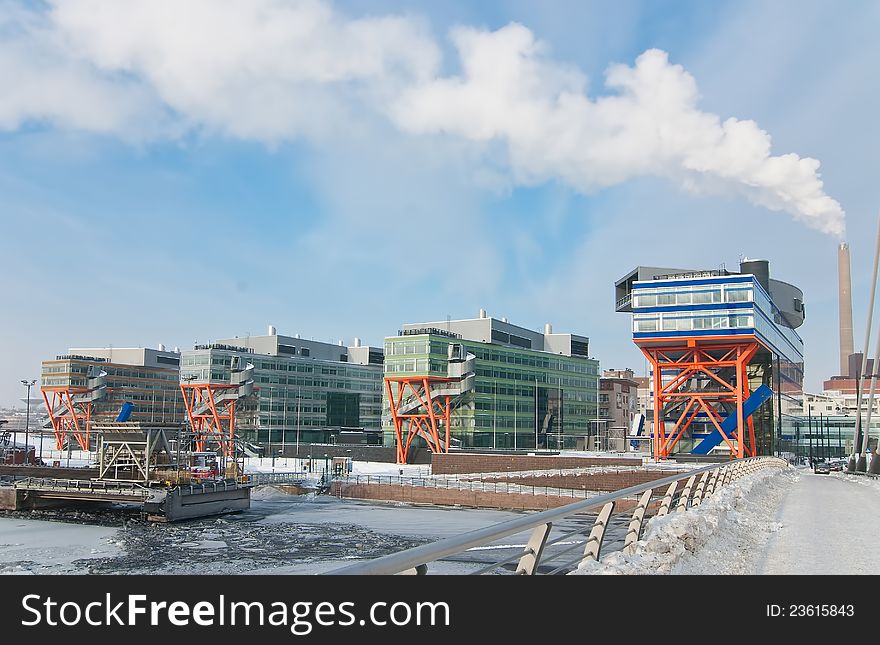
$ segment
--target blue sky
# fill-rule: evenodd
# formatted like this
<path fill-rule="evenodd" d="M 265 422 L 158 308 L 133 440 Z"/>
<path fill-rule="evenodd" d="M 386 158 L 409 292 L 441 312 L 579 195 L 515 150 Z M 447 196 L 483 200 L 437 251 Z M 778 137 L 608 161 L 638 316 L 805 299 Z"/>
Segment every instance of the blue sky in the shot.
<path fill-rule="evenodd" d="M 763 2 L 412 2 L 382 1 L 242 2 L 230 17 L 215 6 L 193 1 L 183 17 L 176 2 L 108 3 L 101 11 L 73 0 L 63 3 L 0 3 L 0 214 L 5 287 L 0 320 L 0 405 L 14 403 L 23 393 L 18 379 L 39 377 L 39 362 L 74 346 L 190 346 L 222 337 L 265 332 L 266 325 L 319 340 L 361 339 L 376 345 L 406 322 L 474 317 L 480 307 L 534 330 L 551 321 L 556 329 L 586 334 L 603 367 L 646 369 L 630 338 L 628 317 L 613 312 L 613 281 L 636 265 L 735 268 L 741 256 L 768 258 L 773 276 L 804 288 L 806 304 L 807 386 L 815 390 L 837 367 L 835 201 L 846 213 L 846 238 L 852 247 L 857 347 L 863 338 L 870 264 L 878 212 L 876 172 L 878 86 L 874 80 L 880 45 L 870 31 L 880 17 L 877 3 Z M 760 130 L 770 136 L 772 157 L 792 154 L 820 161 L 821 190 L 801 173 L 788 189 L 765 160 L 749 152 L 762 141 Z M 732 155 L 722 166 L 713 166 L 718 127 L 702 121 L 705 114 L 758 124 L 720 154 Z M 637 96 L 615 108 L 600 108 L 601 99 L 643 90 L 648 94 L 676 90 L 664 112 Z M 670 126 L 673 141 L 644 148 L 642 127 Z M 607 87 L 605 74 L 615 64 L 628 86 Z M 632 134 L 609 148 L 604 135 L 621 129 Z M 310 40 L 298 27 L 317 24 Z M 700 96 L 688 100 L 689 77 Z M 692 122 L 703 136 L 690 140 Z"/>

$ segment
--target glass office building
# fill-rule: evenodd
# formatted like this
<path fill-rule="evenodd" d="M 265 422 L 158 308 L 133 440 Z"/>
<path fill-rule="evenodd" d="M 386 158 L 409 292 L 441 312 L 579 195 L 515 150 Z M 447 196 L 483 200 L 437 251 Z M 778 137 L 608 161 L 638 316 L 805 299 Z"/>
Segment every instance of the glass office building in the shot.
<path fill-rule="evenodd" d="M 801 424 L 803 411 L 804 344 L 795 329 L 803 322 L 805 314 L 802 292 L 792 285 L 769 278 L 769 264 L 765 261 L 744 261 L 739 274 L 724 270 L 708 271 L 681 271 L 640 267 L 617 283 L 617 311 L 631 311 L 633 340 L 642 348 L 662 344 L 712 348 L 713 343 L 757 343 L 758 349 L 747 365 L 748 390 L 752 392 L 767 384 L 774 396 L 753 414 L 756 443 L 759 454 L 771 454 L 796 433 Z M 682 438 L 678 451 L 689 452 L 713 427 L 705 415 L 696 415 L 690 435 Z M 697 387 L 712 389 L 717 387 L 707 376 Z M 723 380 L 733 378 L 729 367 L 727 372 L 718 372 Z M 668 384 L 673 376 L 663 373 L 663 385 Z M 668 420 L 676 411 L 670 408 L 663 415 Z M 720 409 L 722 416 L 731 413 L 732 409 Z"/>
<path fill-rule="evenodd" d="M 584 447 L 597 430 L 598 360 L 589 357 L 589 339 L 575 334 L 553 334 L 549 324 L 543 333 L 530 330 L 487 316 L 482 311 L 479 319 L 403 325 L 397 336 L 385 338 L 385 376 L 418 375 L 446 377 L 450 344 L 458 344 L 475 357 L 474 388 L 454 399 L 451 417 L 451 433 L 453 445 L 502 449 L 569 448 Z M 394 433 L 387 394 L 383 406 L 383 427 L 386 445 L 393 445 Z"/>
<path fill-rule="evenodd" d="M 254 389 L 256 401 L 245 401 L 238 427 L 247 440 L 260 445 L 285 446 L 300 443 L 381 443 L 382 367 L 382 352 L 380 348 L 362 347 L 358 341 L 351 347 L 273 334 L 263 336 L 232 338 L 182 352 L 180 376 L 182 382 L 192 380 L 201 383 L 229 384 L 231 379 L 233 361 L 254 366 Z"/>
<path fill-rule="evenodd" d="M 180 354 L 176 352 L 147 348 L 73 348 L 66 354 L 41 363 L 40 389 L 52 400 L 51 393 L 69 393 L 73 401 L 88 401 L 91 405 L 91 421 L 114 422 L 126 402 L 134 404 L 131 421 L 182 422 L 187 415 L 178 384 Z M 62 417 L 69 412 L 59 404 L 54 412 Z"/>

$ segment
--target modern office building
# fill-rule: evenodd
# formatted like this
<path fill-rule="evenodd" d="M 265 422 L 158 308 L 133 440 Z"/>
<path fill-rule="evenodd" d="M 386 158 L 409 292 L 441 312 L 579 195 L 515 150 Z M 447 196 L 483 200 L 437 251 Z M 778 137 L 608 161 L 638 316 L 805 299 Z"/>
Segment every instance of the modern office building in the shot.
<path fill-rule="evenodd" d="M 227 384 L 231 382 L 233 360 L 242 367 L 252 363 L 255 401 L 253 405 L 243 407 L 238 434 L 253 443 L 272 448 L 307 443 L 381 442 L 382 367 L 383 355 L 381 348 L 362 346 L 358 338 L 351 347 L 330 343 L 277 334 L 272 326 L 265 336 L 246 336 L 223 339 L 182 352 L 180 382 Z"/>
<path fill-rule="evenodd" d="M 661 458 L 677 452 L 703 452 L 716 449 L 744 450 L 744 454 L 771 454 L 779 442 L 793 435 L 802 415 L 803 341 L 795 330 L 804 322 L 805 310 L 802 291 L 791 284 L 770 278 L 769 263 L 763 260 L 742 261 L 740 272 L 638 267 L 616 282 L 616 311 L 632 313 L 632 338 L 651 364 L 654 384 L 655 454 Z M 743 426 L 741 442 L 732 437 L 741 422 Z M 748 400 L 764 384 L 757 398 Z"/>
<path fill-rule="evenodd" d="M 549 323 L 543 331 L 533 331 L 489 316 L 482 309 L 477 319 L 404 324 L 397 336 L 385 338 L 385 375 L 392 378 L 408 375 L 447 377 L 450 356 L 474 355 L 473 387 L 453 398 L 450 423 L 451 445 L 503 449 L 568 448 L 586 447 L 589 438 L 597 435 L 598 361 L 590 357 L 588 337 L 567 333 L 554 333 Z M 394 443 L 394 426 L 386 391 L 383 406 L 383 425 L 386 446 Z"/>
<path fill-rule="evenodd" d="M 179 351 L 167 351 L 161 345 L 158 349 L 146 348 L 70 348 L 66 354 L 42 362 L 40 388 L 49 418 L 46 426 L 52 426 L 60 442 L 72 434 L 83 449 L 88 446 L 88 436 L 93 422 L 106 422 L 116 420 L 126 402 L 133 405 L 130 420 L 175 423 L 185 420 L 185 409 L 178 385 Z"/>

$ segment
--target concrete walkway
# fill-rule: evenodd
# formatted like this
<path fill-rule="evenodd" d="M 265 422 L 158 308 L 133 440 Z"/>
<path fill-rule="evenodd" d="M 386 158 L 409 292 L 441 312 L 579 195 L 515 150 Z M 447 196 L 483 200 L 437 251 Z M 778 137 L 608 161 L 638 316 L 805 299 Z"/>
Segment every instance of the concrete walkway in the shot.
<path fill-rule="evenodd" d="M 876 539 L 880 532 L 880 489 L 829 475 L 817 475 L 805 469 L 797 482 L 789 490 L 775 518 L 782 526 L 768 541 L 758 562 L 757 574 L 880 574 L 880 552 Z"/>

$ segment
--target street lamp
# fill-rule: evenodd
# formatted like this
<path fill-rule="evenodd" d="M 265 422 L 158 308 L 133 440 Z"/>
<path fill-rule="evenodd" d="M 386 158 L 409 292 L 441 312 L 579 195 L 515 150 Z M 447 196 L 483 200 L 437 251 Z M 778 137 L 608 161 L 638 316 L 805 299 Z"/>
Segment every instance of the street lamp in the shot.
<path fill-rule="evenodd" d="M 26 412 L 25 442 L 25 454 L 23 463 L 27 463 L 29 456 L 28 442 L 29 422 L 30 389 L 35 385 L 36 381 L 37 380 L 33 379 L 29 381 L 25 380 L 21 380 L 21 382 L 27 389 Z"/>

